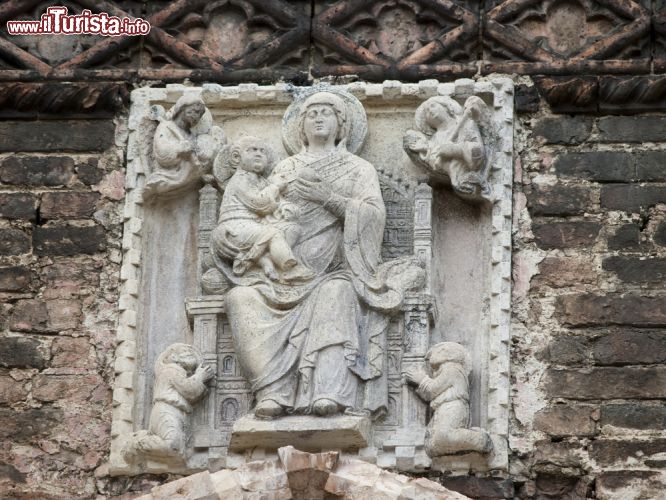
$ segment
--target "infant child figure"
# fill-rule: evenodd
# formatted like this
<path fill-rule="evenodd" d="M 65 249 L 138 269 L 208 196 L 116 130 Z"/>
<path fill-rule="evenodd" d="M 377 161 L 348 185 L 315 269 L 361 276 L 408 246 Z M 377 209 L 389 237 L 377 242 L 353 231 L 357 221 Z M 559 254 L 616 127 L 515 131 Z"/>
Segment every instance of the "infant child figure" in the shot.
<path fill-rule="evenodd" d="M 253 265 L 258 264 L 268 278 L 272 280 L 288 281 L 311 278 L 313 274 L 309 269 L 299 263 L 293 253 L 286 233 L 293 237 L 293 224 L 288 221 L 298 215 L 285 202 L 281 202 L 280 192 L 286 188 L 287 183 L 282 181 L 270 182 L 265 176 L 270 160 L 271 155 L 264 142 L 255 137 L 244 136 L 228 150 L 228 162 L 235 172 L 226 185 L 221 205 L 217 228 L 212 232 L 213 248 L 222 256 L 233 260 L 232 272 L 239 276 L 244 275 Z"/>

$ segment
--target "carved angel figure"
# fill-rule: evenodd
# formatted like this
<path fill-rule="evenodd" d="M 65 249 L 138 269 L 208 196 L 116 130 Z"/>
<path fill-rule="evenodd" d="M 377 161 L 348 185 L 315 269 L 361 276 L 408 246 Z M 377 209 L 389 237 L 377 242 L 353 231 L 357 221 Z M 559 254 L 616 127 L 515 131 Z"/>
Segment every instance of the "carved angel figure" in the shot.
<path fill-rule="evenodd" d="M 134 433 L 124 453 L 126 459 L 131 462 L 140 457 L 161 461 L 169 461 L 184 462 L 188 456 L 188 443 L 191 432 L 190 414 L 193 410 L 193 405 L 201 399 L 206 391 L 206 382 L 213 378 L 214 372 L 210 366 L 202 366 L 201 355 L 189 344 L 176 343 L 169 346 L 158 358 L 155 364 L 155 378 L 152 411 L 151 409 L 149 429 Z"/>
<path fill-rule="evenodd" d="M 478 97 L 474 96 L 468 98 L 463 107 L 450 97 L 436 96 L 430 98 L 418 107 L 415 114 L 415 120 L 419 131 L 407 130 L 403 140 L 403 147 L 412 160 L 417 164 L 437 174 L 442 174 L 449 178 L 454 191 L 463 197 L 490 199 L 491 191 L 488 181 L 488 168 L 484 143 L 479 125 L 487 114 L 486 104 Z"/>
<path fill-rule="evenodd" d="M 441 342 L 432 347 L 426 355 L 433 377 L 428 376 L 422 369 L 409 369 L 404 373 L 407 381 L 417 385 L 416 393 L 425 401 L 429 401 L 433 414 L 426 432 L 426 451 L 430 457 L 475 451 L 488 454 L 492 448 L 492 442 L 487 432 L 480 428 L 469 428 L 470 419 L 469 404 L 469 375 L 471 371 L 471 362 L 469 354 L 462 345 L 452 342 Z"/>
<path fill-rule="evenodd" d="M 153 141 L 153 152 L 156 168 L 148 177 L 143 194 L 144 201 L 153 201 L 158 198 L 168 198 L 177 196 L 190 189 L 199 182 L 202 176 L 210 170 L 217 151 L 226 141 L 221 128 L 203 122 L 207 111 L 201 98 L 185 93 L 175 104 L 165 117 L 160 116 L 156 117 L 160 122 L 156 129 Z"/>
<path fill-rule="evenodd" d="M 245 136 L 221 153 L 222 161 L 225 165 L 215 169 L 220 181 L 226 175 L 219 170 L 235 170 L 225 187 L 219 214 L 218 225 L 212 234 L 213 249 L 225 257 L 233 259 L 233 272 L 237 275 L 243 275 L 257 262 L 269 279 L 287 281 L 313 278 L 313 272 L 298 262 L 292 251 L 289 240 L 293 243 L 297 227 L 293 220 L 298 211 L 297 207 L 281 199 L 280 194 L 287 186 L 287 182 L 279 179 L 270 182 L 265 176 L 273 155 L 264 142 L 255 137 Z"/>

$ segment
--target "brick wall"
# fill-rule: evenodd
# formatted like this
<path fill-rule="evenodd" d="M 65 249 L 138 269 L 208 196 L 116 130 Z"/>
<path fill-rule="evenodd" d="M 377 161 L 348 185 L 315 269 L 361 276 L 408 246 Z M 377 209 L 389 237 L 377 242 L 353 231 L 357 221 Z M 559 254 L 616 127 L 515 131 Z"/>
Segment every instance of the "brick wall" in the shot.
<path fill-rule="evenodd" d="M 134 38 L 49 37 L 46 44 L 35 37 L 8 37 L 3 28 L 5 20 L 35 17 L 48 2 L 6 0 L 0 9 L 0 495 L 19 498 L 57 498 L 126 495 L 147 490 L 168 477 L 108 478 L 105 465 L 108 453 L 122 223 L 124 118 L 131 86 L 167 82 L 269 83 L 281 80 L 304 85 L 319 76 L 330 81 L 438 78 L 444 80 L 500 72 L 534 76 L 516 77 L 515 190 L 511 373 L 510 474 L 506 477 L 433 478 L 474 498 L 658 498 L 666 488 L 666 404 L 666 303 L 662 286 L 666 265 L 666 138 L 666 5 L 661 1 L 622 0 L 554 2 L 546 13 L 538 10 L 547 3 L 504 0 L 434 2 L 427 0 L 393 2 L 248 0 L 241 9 L 199 0 L 67 0 L 72 13 L 84 7 L 150 19 L 151 36 Z M 567 37 L 572 20 L 585 18 L 589 37 Z M 229 38 L 229 22 L 238 27 Z"/>

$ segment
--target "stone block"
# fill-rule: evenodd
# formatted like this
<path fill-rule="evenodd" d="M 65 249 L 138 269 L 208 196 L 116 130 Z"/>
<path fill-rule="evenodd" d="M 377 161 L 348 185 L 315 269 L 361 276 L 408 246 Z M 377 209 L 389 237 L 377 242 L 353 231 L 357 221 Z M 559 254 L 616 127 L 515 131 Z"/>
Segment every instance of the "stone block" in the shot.
<path fill-rule="evenodd" d="M 63 367 L 80 368 L 89 366 L 90 362 L 90 340 L 86 337 L 59 337 L 53 340 L 51 351 L 52 356 L 51 367 Z"/>
<path fill-rule="evenodd" d="M 631 498 L 635 498 L 637 494 L 646 499 L 655 499 L 663 498 L 663 492 L 666 491 L 666 473 L 658 471 L 638 470 L 618 470 L 614 471 L 603 472 L 597 476 L 596 487 L 597 497 L 601 500 L 623 500 Z"/>
<path fill-rule="evenodd" d="M 76 166 L 76 171 L 78 179 L 85 185 L 91 185 L 99 183 L 103 177 L 103 172 L 99 169 L 98 164 L 98 158 L 90 158 L 86 163 Z"/>
<path fill-rule="evenodd" d="M 541 410 L 535 414 L 534 421 L 534 428 L 555 437 L 582 436 L 593 436 L 596 432 L 596 427 L 595 422 L 592 417 L 595 407 L 591 406 L 574 406 L 558 404 Z"/>
<path fill-rule="evenodd" d="M 100 226 L 88 226 L 84 227 L 68 226 L 63 226 L 59 227 L 36 227 L 33 234 L 33 242 L 37 255 L 57 255 L 64 256 L 80 254 L 92 254 L 104 250 L 106 246 L 105 233 L 104 229 Z"/>
<path fill-rule="evenodd" d="M 660 246 L 666 246 L 666 221 L 662 221 L 657 227 L 653 235 L 653 239 L 654 243 Z"/>
<path fill-rule="evenodd" d="M 152 489 L 150 497 L 155 500 L 168 500 L 176 498 L 180 498 L 190 500 L 218 500 L 221 498 L 217 493 L 209 472 L 203 471 L 165 484 Z"/>
<path fill-rule="evenodd" d="M 627 440 L 617 439 L 605 439 L 592 441 L 589 448 L 590 456 L 599 466 L 615 466 L 620 465 L 630 459 L 635 460 L 639 460 L 649 456 L 666 452 L 666 439 Z"/>
<path fill-rule="evenodd" d="M 533 131 L 534 135 L 542 138 L 548 144 L 566 144 L 568 145 L 579 144 L 585 141 L 589 138 L 592 128 L 592 119 L 585 117 L 565 117 L 550 117 L 540 119 L 535 125 Z"/>
<path fill-rule="evenodd" d="M 0 152 L 58 152 L 63 151 L 86 152 L 103 151 L 114 145 L 115 129 L 114 123 L 110 120 L 90 120 L 62 121 L 58 120 L 38 121 L 5 121 L 0 124 Z"/>
<path fill-rule="evenodd" d="M 238 420 L 234 425 L 231 440 L 229 446 L 231 450 L 238 451 L 258 447 L 269 449 L 276 449 L 283 446 L 292 445 L 303 450 L 342 449 L 360 449 L 368 446 L 370 442 L 370 435 L 371 423 L 369 417 L 343 415 L 323 418 L 304 416 L 293 416 L 272 420 L 264 420 L 248 415 Z"/>
<path fill-rule="evenodd" d="M 537 475 L 535 483 L 535 487 L 538 494 L 537 498 L 562 498 L 578 499 L 589 498 L 588 493 L 588 489 L 592 479 L 585 477 L 573 477 L 565 475 L 555 474 L 546 474 L 542 473 Z"/>
<path fill-rule="evenodd" d="M 97 374 L 85 375 L 60 375 L 38 374 L 33 380 L 33 397 L 37 400 L 44 402 L 51 402 L 63 400 L 74 402 L 84 402 L 90 398 L 94 390 L 102 383 L 102 379 Z"/>
<path fill-rule="evenodd" d="M 0 218 L 13 219 L 22 219 L 34 221 L 36 218 L 37 199 L 35 195 L 24 193 L 0 193 Z"/>
<path fill-rule="evenodd" d="M 601 207 L 606 209 L 623 211 L 631 213 L 636 213 L 643 209 L 653 206 L 660 203 L 666 203 L 666 186 L 645 185 L 631 184 L 616 184 L 614 185 L 604 185 L 601 189 Z"/>
<path fill-rule="evenodd" d="M 11 376 L 0 375 L 0 404 L 11 405 L 26 399 L 28 395 L 28 391 L 23 382 L 19 382 L 10 377 Z"/>
<path fill-rule="evenodd" d="M 0 337 L 0 366 L 6 368 L 33 368 L 42 369 L 46 367 L 49 358 L 48 354 L 40 341 L 35 338 L 15 337 Z"/>
<path fill-rule="evenodd" d="M 636 224 L 626 224 L 619 227 L 615 232 L 608 240 L 608 248 L 611 250 L 633 250 L 638 248 L 640 244 L 640 227 Z"/>
<path fill-rule="evenodd" d="M 666 398 L 666 366 L 658 366 L 656 367 L 602 367 L 590 369 L 568 369 L 562 370 L 548 369 L 544 378 L 543 385 L 549 397 L 557 397 L 584 400 L 599 399 L 643 399 Z"/>
<path fill-rule="evenodd" d="M 18 301 L 10 317 L 9 324 L 10 329 L 16 331 L 25 331 L 46 332 L 50 331 L 48 323 L 49 317 L 46 302 L 35 299 L 27 299 Z"/>
<path fill-rule="evenodd" d="M 547 257 L 538 264 L 539 274 L 532 279 L 532 286 L 536 288 L 543 286 L 558 288 L 574 286 L 581 284 L 588 284 L 595 283 L 598 278 L 594 263 L 588 259 L 584 260 L 573 257 Z"/>
<path fill-rule="evenodd" d="M 555 304 L 556 315 L 563 325 L 576 327 L 587 326 L 628 325 L 651 327 L 666 326 L 666 300 L 661 297 L 653 297 L 638 295 L 634 293 L 601 295 L 581 293 L 558 297 Z"/>
<path fill-rule="evenodd" d="M 30 252 L 31 246 L 29 236 L 24 232 L 18 229 L 8 228 L 6 229 L 0 229 L 0 256 L 21 255 Z"/>
<path fill-rule="evenodd" d="M 595 241 L 601 228 L 600 223 L 585 221 L 579 221 L 577 222 L 551 222 L 547 223 L 539 222 L 533 224 L 533 232 L 536 244 L 539 248 L 546 249 L 572 248 L 592 245 Z"/>
<path fill-rule="evenodd" d="M 51 156 L 47 157 L 31 156 L 21 156 L 16 155 L 6 158 L 0 165 L 0 182 L 7 184 L 17 185 L 38 186 L 62 186 L 67 185 L 74 180 L 75 176 L 74 171 L 74 160 L 70 157 L 59 157 Z"/>
<path fill-rule="evenodd" d="M 609 116 L 600 118 L 598 122 L 599 138 L 601 142 L 635 143 L 654 142 L 661 142 L 664 138 L 664 130 L 666 130 L 666 117 L 662 116 Z"/>
<path fill-rule="evenodd" d="M 592 206 L 589 187 L 559 185 L 549 186 L 541 186 L 537 185 L 527 186 L 525 193 L 527 196 L 529 210 L 532 215 L 557 216 L 579 215 L 591 210 Z"/>
<path fill-rule="evenodd" d="M 540 103 L 540 97 L 536 87 L 520 84 L 515 87 L 514 104 L 516 113 L 533 113 L 538 111 Z"/>
<path fill-rule="evenodd" d="M 495 499 L 507 499 L 514 498 L 514 485 L 512 479 L 498 479 L 478 477 L 456 476 L 443 476 L 439 481 L 446 489 L 463 494 L 468 497 L 474 498 Z"/>
<path fill-rule="evenodd" d="M 604 151 L 599 152 L 563 153 L 557 157 L 554 163 L 555 171 L 558 175 L 570 176 L 583 179 L 600 182 L 625 182 L 635 178 L 635 170 L 634 159 L 632 154 L 626 152 Z"/>
<path fill-rule="evenodd" d="M 25 443 L 35 438 L 47 435 L 62 421 L 63 415 L 63 410 L 46 406 L 39 408 L 34 408 L 23 411 L 15 410 L 7 408 L 0 408 L 0 420 L 3 424 L 0 428 L 0 438 L 4 440 L 10 440 L 14 443 L 19 444 Z"/>
<path fill-rule="evenodd" d="M 551 363 L 555 364 L 570 365 L 585 363 L 589 356 L 589 350 L 584 338 L 569 336 L 555 337 L 549 344 L 548 349 L 548 357 Z"/>
<path fill-rule="evenodd" d="M 612 256 L 602 260 L 602 269 L 614 272 L 620 280 L 633 283 L 662 283 L 666 275 L 666 258 L 642 258 L 623 256 Z"/>
<path fill-rule="evenodd" d="M 608 425 L 622 428 L 644 430 L 661 430 L 666 428 L 666 406 L 660 403 L 624 403 L 610 404 L 603 404 L 601 408 L 600 424 L 604 426 Z"/>
<path fill-rule="evenodd" d="M 30 289 L 30 285 L 34 276 L 33 272 L 24 267 L 15 266 L 13 267 L 4 267 L 0 268 L 0 291 L 5 292 L 28 292 Z"/>
<path fill-rule="evenodd" d="M 596 364 L 605 365 L 644 364 L 655 364 L 666 363 L 666 331 L 655 329 L 643 330 L 610 331 L 605 335 L 595 340 L 592 345 L 592 355 Z"/>
<path fill-rule="evenodd" d="M 46 220 L 61 218 L 82 218 L 89 217 L 93 214 L 97 202 L 100 196 L 98 193 L 84 192 L 51 192 L 42 194 L 40 209 L 40 216 Z"/>

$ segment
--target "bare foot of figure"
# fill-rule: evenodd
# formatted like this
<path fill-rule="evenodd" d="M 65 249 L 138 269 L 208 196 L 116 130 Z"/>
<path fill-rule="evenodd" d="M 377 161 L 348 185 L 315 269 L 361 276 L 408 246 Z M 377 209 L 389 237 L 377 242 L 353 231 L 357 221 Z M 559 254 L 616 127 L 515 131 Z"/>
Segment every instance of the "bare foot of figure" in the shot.
<path fill-rule="evenodd" d="M 278 280 L 279 276 L 277 271 L 272 261 L 269 257 L 265 255 L 261 258 L 260 258 L 259 262 L 265 274 L 270 280 L 274 281 Z"/>
<path fill-rule="evenodd" d="M 255 410 L 255 416 L 259 418 L 263 418 L 265 419 L 278 417 L 284 413 L 283 407 L 274 401 L 270 400 L 263 400 L 256 405 Z"/>
<path fill-rule="evenodd" d="M 334 401 L 329 399 L 324 398 L 316 401 L 313 405 L 312 409 L 314 413 L 320 416 L 327 416 L 332 415 L 339 412 L 340 408 L 338 404 Z"/>

